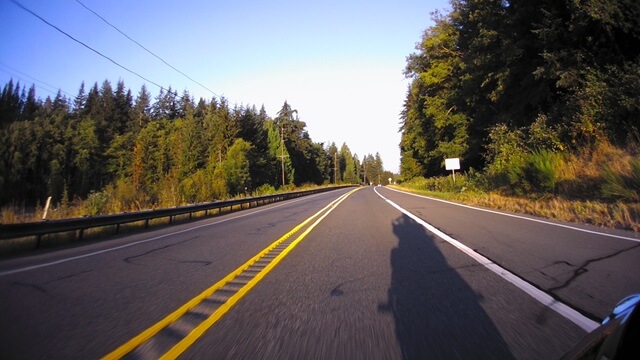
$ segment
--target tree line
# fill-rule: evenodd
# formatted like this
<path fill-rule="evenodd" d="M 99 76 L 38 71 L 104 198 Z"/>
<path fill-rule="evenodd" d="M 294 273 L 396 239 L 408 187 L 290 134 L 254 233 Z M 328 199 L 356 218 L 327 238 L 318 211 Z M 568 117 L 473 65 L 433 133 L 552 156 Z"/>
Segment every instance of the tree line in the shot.
<path fill-rule="evenodd" d="M 326 145 L 312 141 L 296 110 L 285 101 L 276 118 L 270 118 L 263 107 L 230 105 L 224 97 L 195 101 L 186 90 L 180 95 L 172 89 L 162 90 L 153 98 L 144 84 L 136 96 L 120 81 L 114 87 L 107 79 L 99 87 L 97 82 L 87 90 L 83 82 L 76 97 L 69 100 L 59 91 L 54 98 L 38 99 L 34 86 L 27 88 L 12 80 L 3 86 L 0 99 L 0 205 L 35 206 L 51 195 L 57 204 L 67 204 L 75 199 L 108 197 L 119 205 L 110 208 L 123 211 L 153 207 L 195 203 L 307 184 L 340 183 L 358 184 L 383 174 L 383 166 L 379 154 L 365 156 L 361 161 L 344 143 L 339 151 L 334 143 Z"/>
<path fill-rule="evenodd" d="M 411 79 L 401 116 L 401 173 L 403 178 L 426 177 L 445 174 L 444 158 L 460 157 L 464 168 L 500 172 L 513 163 L 512 159 L 523 151 L 530 152 L 554 153 L 597 148 L 598 144 L 606 143 L 623 148 L 640 141 L 640 3 L 634 0 L 450 0 L 451 9 L 447 14 L 437 13 L 433 15 L 434 24 L 425 30 L 415 52 L 407 57 L 405 75 Z"/>

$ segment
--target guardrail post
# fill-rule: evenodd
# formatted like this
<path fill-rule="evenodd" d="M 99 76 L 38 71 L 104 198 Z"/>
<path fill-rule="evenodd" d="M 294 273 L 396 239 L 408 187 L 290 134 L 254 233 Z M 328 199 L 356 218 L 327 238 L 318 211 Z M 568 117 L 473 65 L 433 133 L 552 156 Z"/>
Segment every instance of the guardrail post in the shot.
<path fill-rule="evenodd" d="M 21 237 L 30 237 L 37 242 L 33 244 L 38 248 L 44 246 L 42 237 L 51 234 L 63 232 L 70 236 L 75 230 L 75 238 L 82 241 L 84 230 L 96 227 L 109 227 L 115 225 L 115 234 L 119 233 L 122 224 L 144 221 L 144 228 L 148 230 L 150 220 L 160 217 L 169 217 L 169 223 L 173 224 L 173 217 L 189 213 L 189 221 L 194 218 L 193 213 L 204 211 L 205 216 L 220 215 L 235 211 L 237 205 L 240 210 L 274 203 L 279 201 L 296 198 L 310 194 L 332 190 L 330 188 L 314 191 L 306 191 L 283 194 L 276 194 L 260 196 L 253 198 L 240 199 L 185 206 L 177 209 L 162 209 L 142 210 L 138 212 L 107 215 L 99 215 L 95 217 L 88 216 L 83 218 L 56 220 L 45 222 L 18 224 L 0 224 L 0 240 Z"/>

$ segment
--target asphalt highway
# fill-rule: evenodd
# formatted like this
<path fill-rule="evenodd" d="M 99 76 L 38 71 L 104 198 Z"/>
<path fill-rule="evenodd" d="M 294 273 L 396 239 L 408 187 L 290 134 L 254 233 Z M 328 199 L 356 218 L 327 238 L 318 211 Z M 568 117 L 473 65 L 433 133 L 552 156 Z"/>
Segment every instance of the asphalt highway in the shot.
<path fill-rule="evenodd" d="M 381 187 L 338 190 L 216 217 L 56 250 L 0 260 L 0 359 L 170 358 L 218 359 L 555 359 L 579 341 L 623 296 L 640 291 L 640 238 L 632 233 L 544 221 L 540 219 L 485 211 L 420 197 Z"/>

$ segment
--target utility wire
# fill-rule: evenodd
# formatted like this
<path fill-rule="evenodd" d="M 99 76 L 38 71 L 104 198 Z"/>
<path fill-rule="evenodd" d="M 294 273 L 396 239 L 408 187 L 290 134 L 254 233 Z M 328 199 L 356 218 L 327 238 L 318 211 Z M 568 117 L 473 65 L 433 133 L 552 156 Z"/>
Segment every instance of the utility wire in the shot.
<path fill-rule="evenodd" d="M 34 81 L 40 83 L 58 91 L 58 90 L 70 97 L 73 98 L 73 95 L 63 90 L 52 85 L 40 80 L 33 77 L 6 64 L 0 61 L 0 66 L 4 67 L 12 71 L 32 79 L 32 81 L 29 81 L 5 69 L 4 71 L 9 74 L 19 79 L 24 81 L 26 83 L 30 83 L 38 87 L 55 95 L 57 95 L 55 91 L 49 90 L 35 84 Z"/>
<path fill-rule="evenodd" d="M 32 81 L 31 82 L 21 77 L 10 72 L 5 69 L 0 69 L 2 71 L 12 76 L 11 80 L 14 77 L 20 81 L 21 80 L 22 80 L 24 84 L 30 84 L 40 89 L 50 93 L 56 96 L 57 96 L 57 93 L 40 85 L 39 85 Z"/>
<path fill-rule="evenodd" d="M 112 24 L 103 17 L 90 8 L 80 1 L 76 0 L 76 2 L 92 13 L 121 34 L 147 52 L 155 57 L 174 70 L 213 94 L 214 96 L 218 96 L 217 94 L 207 87 L 173 66 L 150 50 L 145 47 L 141 44 L 129 36 L 114 25 Z"/>
<path fill-rule="evenodd" d="M 17 1 L 15 0 L 9 0 L 19 7 L 42 21 L 46 24 L 52 27 L 66 36 L 90 50 L 130 73 L 137 76 L 142 79 L 158 87 L 164 91 L 168 91 L 167 89 L 155 82 L 146 78 L 138 73 L 133 71 L 122 65 L 117 62 L 109 57 L 94 49 L 88 45 L 77 39 L 46 20 Z"/>

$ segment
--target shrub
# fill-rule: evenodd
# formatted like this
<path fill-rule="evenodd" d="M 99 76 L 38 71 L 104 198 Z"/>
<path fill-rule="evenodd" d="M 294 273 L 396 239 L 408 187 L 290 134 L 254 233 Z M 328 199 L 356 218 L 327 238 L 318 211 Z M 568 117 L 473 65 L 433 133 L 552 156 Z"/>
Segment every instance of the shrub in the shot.
<path fill-rule="evenodd" d="M 109 197 L 108 193 L 104 192 L 96 192 L 92 191 L 84 202 L 83 204 L 85 214 L 90 216 L 99 215 L 105 213 L 109 202 Z"/>
<path fill-rule="evenodd" d="M 526 156 L 526 150 L 524 142 L 524 133 L 520 130 L 510 130 L 506 124 L 498 124 L 491 128 L 489 134 L 489 141 L 487 145 L 487 151 L 485 155 L 487 162 L 487 174 L 494 175 L 504 174 L 508 175 L 514 169 L 520 166 Z"/>
<path fill-rule="evenodd" d="M 547 124 L 548 119 L 546 115 L 540 114 L 537 118 L 527 129 L 527 136 L 526 140 L 527 146 L 531 151 L 542 150 L 547 150 L 555 152 L 562 151 L 565 149 L 560 139 L 560 130 L 556 127 L 552 127 Z"/>
<path fill-rule="evenodd" d="M 421 177 L 416 177 L 403 183 L 403 187 L 411 188 L 411 189 L 435 192 L 461 192 L 471 188 L 475 188 L 474 184 L 470 183 L 464 174 L 456 174 L 456 180 L 454 184 L 452 176 L 434 177 L 427 178 Z"/>
<path fill-rule="evenodd" d="M 522 172 L 524 179 L 532 188 L 543 192 L 554 193 L 559 179 L 559 171 L 562 164 L 562 155 L 546 150 L 540 150 L 532 153 L 527 156 Z"/>
<path fill-rule="evenodd" d="M 264 184 L 254 190 L 253 195 L 253 196 L 257 196 L 270 195 L 277 193 L 275 189 L 272 185 L 268 184 Z"/>
<path fill-rule="evenodd" d="M 608 165 L 603 165 L 603 172 L 602 176 L 604 181 L 601 188 L 602 195 L 608 199 L 618 199 L 632 201 L 640 201 L 640 159 L 634 159 L 630 161 L 631 169 L 630 174 L 627 175 L 616 172 Z"/>

